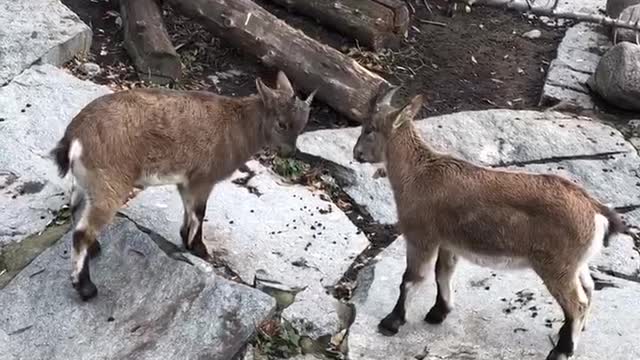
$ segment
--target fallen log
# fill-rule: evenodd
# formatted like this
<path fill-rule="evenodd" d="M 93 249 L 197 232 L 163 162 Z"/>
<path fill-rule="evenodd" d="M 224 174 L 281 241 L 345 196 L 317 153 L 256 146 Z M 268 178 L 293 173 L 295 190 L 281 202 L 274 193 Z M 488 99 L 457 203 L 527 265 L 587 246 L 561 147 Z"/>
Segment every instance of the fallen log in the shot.
<path fill-rule="evenodd" d="M 164 26 L 160 8 L 156 0 L 120 0 L 120 6 L 124 29 L 124 45 L 135 66 L 141 80 L 164 84 L 179 80 L 181 76 L 181 63 L 179 58 Z"/>
<path fill-rule="evenodd" d="M 172 7 L 199 22 L 216 36 L 224 39 L 244 51 L 257 57 L 266 65 L 283 70 L 298 87 L 308 93 L 318 88 L 317 97 L 340 113 L 358 122 L 362 122 L 369 114 L 371 101 L 390 85 L 383 78 L 369 71 L 347 56 L 332 48 L 316 41 L 290 26 L 250 0 L 167 0 Z"/>
<path fill-rule="evenodd" d="M 270 0 L 273 2 L 297 12 L 315 19 L 320 23 L 356 40 L 362 45 L 377 51 L 387 47 L 396 48 L 400 45 L 402 38 L 410 26 L 410 14 L 405 2 L 400 0 L 343 0 L 337 1 L 315 0 Z"/>

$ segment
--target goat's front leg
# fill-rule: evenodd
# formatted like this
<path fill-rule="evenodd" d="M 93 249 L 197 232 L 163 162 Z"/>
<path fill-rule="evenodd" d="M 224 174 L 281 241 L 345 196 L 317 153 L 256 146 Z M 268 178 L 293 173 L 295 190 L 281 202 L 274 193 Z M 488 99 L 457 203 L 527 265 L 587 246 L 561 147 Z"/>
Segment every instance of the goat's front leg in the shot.
<path fill-rule="evenodd" d="M 379 323 L 378 328 L 380 332 L 384 335 L 390 336 L 396 334 L 401 326 L 406 322 L 406 303 L 412 298 L 412 294 L 416 289 L 425 279 L 429 272 L 433 270 L 437 252 L 437 247 L 431 248 L 427 250 L 411 245 L 417 243 L 408 238 L 407 239 L 406 259 L 407 265 L 399 288 L 400 292 L 396 304 L 391 312 Z"/>
<path fill-rule="evenodd" d="M 426 315 L 425 320 L 427 323 L 434 324 L 439 324 L 444 321 L 453 308 L 453 292 L 452 287 L 453 279 L 453 275 L 458 262 L 458 257 L 452 252 L 443 248 L 440 248 L 436 264 L 436 270 L 435 270 L 437 286 L 437 295 L 435 304 Z"/>
<path fill-rule="evenodd" d="M 202 228 L 206 211 L 207 201 L 214 184 L 199 184 L 187 185 L 181 184 L 177 186 L 183 201 L 184 209 L 183 223 L 180 232 L 181 237 L 184 247 L 195 255 L 204 259 L 208 258 L 208 253 L 206 247 L 203 242 Z"/>

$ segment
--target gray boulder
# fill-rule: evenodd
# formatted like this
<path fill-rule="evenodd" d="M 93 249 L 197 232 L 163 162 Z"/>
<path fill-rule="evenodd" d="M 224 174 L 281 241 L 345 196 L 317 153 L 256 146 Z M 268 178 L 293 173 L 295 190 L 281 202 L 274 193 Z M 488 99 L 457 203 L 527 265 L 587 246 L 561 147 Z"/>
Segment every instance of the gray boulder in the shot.
<path fill-rule="evenodd" d="M 614 18 L 618 18 L 623 11 L 625 9 L 630 6 L 637 5 L 635 4 L 640 4 L 640 0 L 607 0 L 606 7 L 606 14 L 610 17 Z"/>
<path fill-rule="evenodd" d="M 628 29 L 616 28 L 613 32 L 613 42 L 618 43 L 625 41 L 630 42 L 634 44 L 640 44 L 640 31 L 636 31 Z M 618 19 L 631 23 L 640 23 L 640 4 L 636 5 L 630 6 L 623 10 Z"/>
<path fill-rule="evenodd" d="M 612 48 L 602 57 L 594 74 L 589 78 L 588 85 L 592 91 L 596 92 L 605 100 L 609 103 L 623 109 L 635 111 L 640 111 L 640 45 L 636 45 L 628 42 L 623 42 L 616 45 Z"/>
<path fill-rule="evenodd" d="M 301 333 L 315 338 L 342 330 L 341 309 L 337 300 L 326 289 L 335 285 L 357 256 L 369 245 L 369 241 L 339 208 L 321 191 L 290 184 L 256 161 L 251 161 L 246 164 L 254 175 L 238 171 L 228 180 L 217 184 L 209 199 L 203 229 L 204 242 L 211 254 L 234 271 L 247 283 L 253 283 L 257 279 L 262 283 L 296 293 L 295 300 L 283 312 L 283 316 L 294 324 Z M 174 186 L 148 188 L 133 199 L 123 211 L 135 221 L 156 231 L 179 245 L 179 230 L 182 220 L 182 203 Z"/>
<path fill-rule="evenodd" d="M 190 258 L 197 266 L 163 252 L 157 243 L 130 221 L 120 219 L 106 229 L 101 238 L 102 254 L 91 263 L 92 276 L 99 290 L 98 297 L 89 302 L 81 302 L 69 283 L 71 240 L 69 235 L 44 252 L 10 282 L 0 293 L 0 360 L 34 359 L 63 360 L 74 359 L 207 359 L 228 360 L 239 354 L 248 340 L 254 333 L 257 325 L 270 316 L 275 306 L 274 300 L 264 293 L 200 270 L 209 266 L 195 258 Z"/>
<path fill-rule="evenodd" d="M 58 0 L 32 0 L 26 1 L 0 0 L 0 86 L 10 81 L 16 76 L 35 63 L 40 62 L 55 65 L 61 65 L 70 60 L 76 55 L 87 52 L 91 44 L 92 33 L 89 27 L 81 21 L 79 17 Z"/>

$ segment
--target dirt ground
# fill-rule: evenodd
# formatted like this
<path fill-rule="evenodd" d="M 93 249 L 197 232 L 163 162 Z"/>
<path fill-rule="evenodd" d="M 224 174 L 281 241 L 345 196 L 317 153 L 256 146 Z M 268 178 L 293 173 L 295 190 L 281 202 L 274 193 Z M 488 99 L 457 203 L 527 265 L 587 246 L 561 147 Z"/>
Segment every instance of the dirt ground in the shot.
<path fill-rule="evenodd" d="M 409 34 L 400 49 L 375 54 L 357 46 L 355 42 L 325 28 L 306 17 L 293 14 L 264 0 L 256 1 L 279 17 L 313 37 L 344 52 L 396 85 L 402 85 L 398 101 L 404 101 L 407 97 L 420 93 L 426 95 L 427 101 L 421 115 L 428 116 L 462 111 L 495 108 L 529 109 L 537 107 L 547 68 L 566 29 L 550 28 L 518 15 L 495 9 L 477 7 L 469 14 L 458 14 L 452 18 L 445 15 L 445 0 L 429 0 L 434 13 L 429 13 L 421 1 L 409 0 L 416 11 Z M 183 79 L 172 87 L 187 89 L 205 89 L 227 95 L 245 95 L 255 92 L 254 77 L 263 76 L 268 81 L 274 77 L 275 69 L 267 69 L 249 54 L 244 54 L 217 38 L 189 19 L 174 13 L 170 7 L 164 6 L 164 17 L 168 31 L 184 65 Z M 93 81 L 119 88 L 142 86 L 122 45 L 123 33 L 120 26 L 119 9 L 110 0 L 61 0 L 93 28 L 94 35 L 91 53 L 87 59 L 100 65 L 103 70 Z M 320 102 L 316 102 L 313 108 L 311 120 L 307 130 L 355 125 Z M 533 29 L 541 30 L 542 36 L 534 40 L 523 38 L 522 34 Z M 78 62 L 69 63 L 69 68 L 80 76 Z M 425 24 L 421 20 L 442 22 L 445 26 Z"/>

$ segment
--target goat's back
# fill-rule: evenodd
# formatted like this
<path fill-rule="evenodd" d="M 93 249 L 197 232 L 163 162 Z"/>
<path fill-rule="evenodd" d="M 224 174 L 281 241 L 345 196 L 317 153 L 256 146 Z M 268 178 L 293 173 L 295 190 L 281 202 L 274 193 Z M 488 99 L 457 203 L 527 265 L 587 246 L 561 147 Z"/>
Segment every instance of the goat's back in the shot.
<path fill-rule="evenodd" d="M 245 146 L 247 129 L 243 129 L 246 109 L 254 104 L 258 98 L 229 98 L 206 92 L 159 89 L 140 89 L 109 94 L 96 99 L 87 105 L 69 124 L 64 137 L 69 141 L 76 139 L 80 141 L 84 150 L 83 161 L 91 168 L 106 168 L 119 167 L 119 171 L 125 174 L 141 171 L 166 174 L 187 169 L 199 169 L 204 172 L 212 171 L 209 166 L 233 168 L 234 149 Z M 219 158 L 214 165 L 214 158 Z M 225 162 L 231 163 L 225 167 Z"/>
<path fill-rule="evenodd" d="M 453 245 L 475 253 L 491 256 L 517 256 L 528 257 L 532 252 L 553 254 L 574 253 L 582 249 L 586 251 L 591 242 L 594 229 L 594 219 L 598 211 L 598 202 L 592 198 L 580 187 L 563 178 L 556 176 L 503 171 L 483 168 L 454 158 L 443 157 L 440 164 L 432 163 L 427 167 L 416 169 L 416 181 L 408 183 L 403 196 L 397 196 L 400 224 L 407 229 L 426 229 L 425 240 L 444 239 Z"/>

